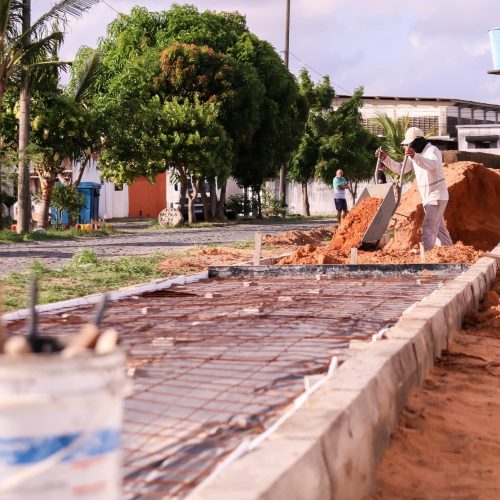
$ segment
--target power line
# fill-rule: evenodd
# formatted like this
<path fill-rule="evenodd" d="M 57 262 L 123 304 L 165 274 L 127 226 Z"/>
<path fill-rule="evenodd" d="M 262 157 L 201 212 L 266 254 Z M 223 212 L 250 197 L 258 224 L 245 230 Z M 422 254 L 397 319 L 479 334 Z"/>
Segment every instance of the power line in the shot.
<path fill-rule="evenodd" d="M 104 3 L 107 6 L 112 10 L 118 14 L 120 14 L 120 12 L 118 11 L 111 5 L 106 1 L 105 0 L 101 0 L 103 4 Z"/>
<path fill-rule="evenodd" d="M 319 72 L 315 69 L 302 60 L 300 58 L 290 51 L 289 50 L 290 55 L 291 55 L 309 69 L 318 75 L 318 76 L 323 77 L 324 75 Z M 336 82 L 331 82 L 333 86 L 338 88 L 349 94 L 352 94 L 352 91 L 350 91 L 335 83 Z"/>

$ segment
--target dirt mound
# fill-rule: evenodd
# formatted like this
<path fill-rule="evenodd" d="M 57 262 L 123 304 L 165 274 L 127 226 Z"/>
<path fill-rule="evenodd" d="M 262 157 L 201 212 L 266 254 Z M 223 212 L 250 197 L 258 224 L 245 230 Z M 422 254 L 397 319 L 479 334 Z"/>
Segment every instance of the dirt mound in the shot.
<path fill-rule="evenodd" d="M 450 195 L 450 199 L 445 214 L 446 225 L 454 242 L 460 241 L 479 250 L 492 250 L 500 240 L 500 172 L 488 168 L 481 164 L 470 162 L 459 162 L 444 166 L 444 172 Z M 411 249 L 421 241 L 421 227 L 424 215 L 420 197 L 415 182 L 411 189 L 404 194 L 395 219 L 395 236 L 388 244 L 386 248 L 392 250 L 398 250 Z"/>
<path fill-rule="evenodd" d="M 212 265 L 229 265 L 243 262 L 251 260 L 252 256 L 253 250 L 247 250 L 233 249 L 221 247 L 203 247 L 189 250 L 181 256 L 174 254 L 166 257 L 159 265 L 160 270 L 166 275 L 197 272 L 203 270 Z"/>
<path fill-rule="evenodd" d="M 331 227 L 327 226 L 325 227 L 318 228 L 308 231 L 302 231 L 294 230 L 283 233 L 276 236 L 264 235 L 262 241 L 263 245 L 276 246 L 283 246 L 304 245 L 308 244 L 317 245 L 332 237 L 334 230 L 333 226 Z"/>
<path fill-rule="evenodd" d="M 365 199 L 351 210 L 347 216 L 342 222 L 336 232 L 330 244 L 331 249 L 346 254 L 350 252 L 351 248 L 359 247 L 364 235 L 382 202 L 380 199 L 370 197 Z"/>
<path fill-rule="evenodd" d="M 328 246 L 316 247 L 309 245 L 300 248 L 290 256 L 280 260 L 278 265 L 306 265 L 329 264 L 350 264 L 350 255 L 344 254 L 335 250 Z M 426 253 L 426 263 L 456 263 L 471 264 L 477 261 L 483 253 L 470 246 L 466 246 L 459 242 L 453 246 L 445 247 L 437 247 Z M 420 253 L 414 250 L 384 250 L 372 251 L 358 251 L 358 256 L 357 260 L 358 264 L 405 264 L 420 263 Z"/>

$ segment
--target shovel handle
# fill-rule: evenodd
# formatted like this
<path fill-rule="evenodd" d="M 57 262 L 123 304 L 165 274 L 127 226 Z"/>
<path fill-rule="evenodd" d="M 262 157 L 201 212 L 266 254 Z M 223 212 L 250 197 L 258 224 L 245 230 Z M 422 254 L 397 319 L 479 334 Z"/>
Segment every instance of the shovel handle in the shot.
<path fill-rule="evenodd" d="M 401 199 L 402 193 L 403 178 L 406 165 L 408 160 L 408 156 L 405 156 L 401 169 L 398 180 L 398 182 L 396 185 L 397 196 L 396 199 L 396 205 L 395 209 L 398 207 Z"/>

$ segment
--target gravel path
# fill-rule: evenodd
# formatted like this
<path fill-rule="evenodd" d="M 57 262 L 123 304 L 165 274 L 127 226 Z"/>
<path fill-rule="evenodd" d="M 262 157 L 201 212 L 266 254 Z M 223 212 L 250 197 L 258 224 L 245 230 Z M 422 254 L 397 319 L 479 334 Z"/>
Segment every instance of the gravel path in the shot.
<path fill-rule="evenodd" d="M 58 268 L 64 265 L 74 254 L 78 250 L 84 248 L 93 250 L 99 257 L 114 257 L 147 255 L 153 253 L 171 253 L 181 251 L 197 245 L 203 245 L 213 243 L 224 244 L 242 241 L 253 240 L 255 232 L 259 230 L 266 234 L 277 234 L 292 230 L 309 230 L 314 228 L 332 224 L 334 220 L 319 220 L 269 224 L 250 223 L 218 227 L 155 231 L 144 231 L 143 225 L 136 223 L 130 223 L 112 224 L 117 229 L 127 231 L 129 234 L 119 234 L 107 237 L 93 238 L 85 238 L 74 240 L 52 240 L 35 242 L 0 245 L 0 277 L 15 271 L 21 271 L 36 259 L 51 268 Z"/>

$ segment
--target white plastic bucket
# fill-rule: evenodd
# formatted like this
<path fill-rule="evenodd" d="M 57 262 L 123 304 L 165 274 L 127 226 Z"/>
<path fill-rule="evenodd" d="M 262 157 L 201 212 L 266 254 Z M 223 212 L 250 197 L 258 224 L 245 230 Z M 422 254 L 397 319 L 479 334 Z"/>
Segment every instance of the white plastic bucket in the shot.
<path fill-rule="evenodd" d="M 94 354 L 67 359 L 57 355 L 28 355 L 21 358 L 0 356 L 0 500 L 70 500 L 74 499 L 97 500 L 113 500 L 121 498 L 121 463 L 120 444 L 123 415 L 123 400 L 126 387 L 124 354 L 118 349 L 111 353 L 102 355 Z"/>

